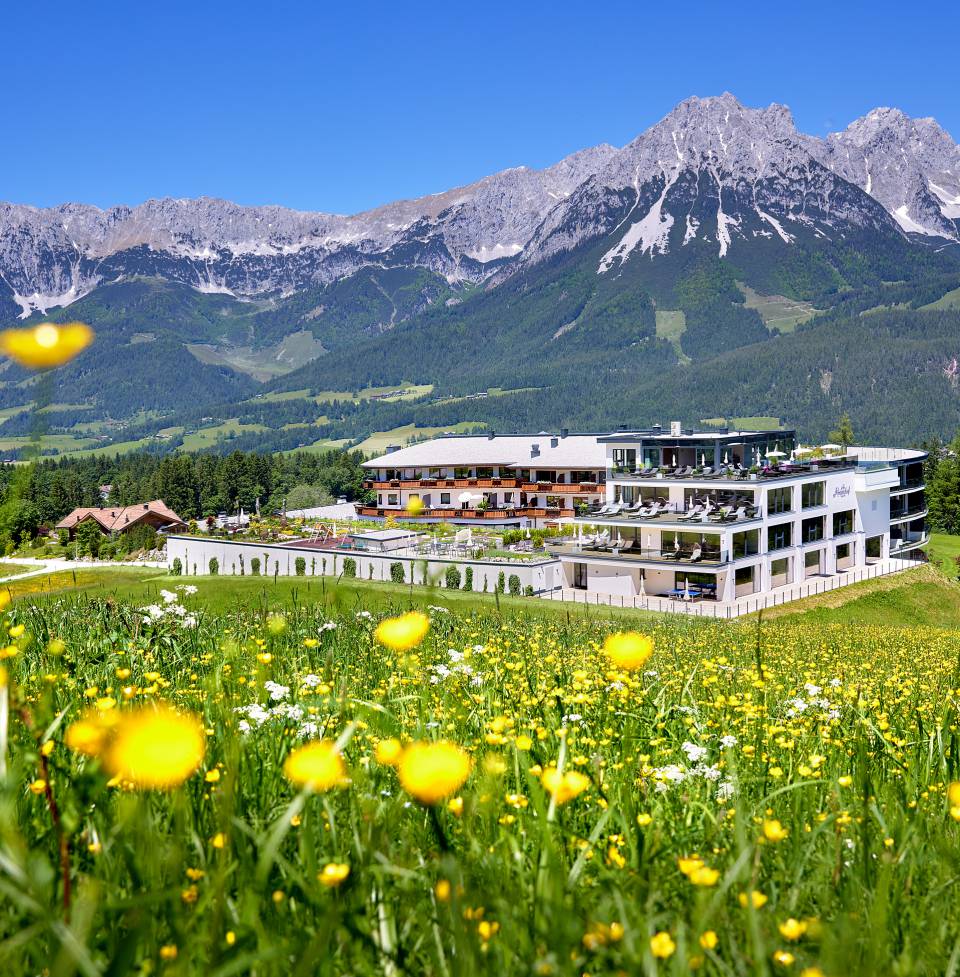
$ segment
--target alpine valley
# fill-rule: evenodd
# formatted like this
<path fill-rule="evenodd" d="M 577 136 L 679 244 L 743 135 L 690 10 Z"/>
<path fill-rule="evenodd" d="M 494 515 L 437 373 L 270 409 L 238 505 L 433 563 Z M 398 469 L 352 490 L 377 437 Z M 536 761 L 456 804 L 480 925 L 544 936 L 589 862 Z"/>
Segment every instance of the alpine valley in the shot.
<path fill-rule="evenodd" d="M 862 438 L 905 444 L 933 435 L 952 436 L 960 423 L 960 148 L 936 122 L 880 107 L 823 140 L 799 133 L 786 106 L 751 109 L 726 95 L 686 100 L 627 146 L 585 149 L 544 170 L 509 169 L 460 188 L 350 216 L 237 205 L 217 199 L 159 200 L 105 210 L 75 203 L 47 209 L 0 203 L 0 325 L 83 319 L 98 331 L 93 347 L 56 375 L 55 402 L 43 411 L 49 451 L 116 451 L 145 446 L 161 450 L 290 449 L 351 444 L 369 449 L 435 431 L 474 426 L 519 430 L 544 425 L 589 428 L 681 418 L 691 423 L 788 423 L 809 438 L 823 438 L 845 411 Z M 34 380 L 8 362 L 0 371 L 0 452 L 13 457 L 30 433 Z"/>

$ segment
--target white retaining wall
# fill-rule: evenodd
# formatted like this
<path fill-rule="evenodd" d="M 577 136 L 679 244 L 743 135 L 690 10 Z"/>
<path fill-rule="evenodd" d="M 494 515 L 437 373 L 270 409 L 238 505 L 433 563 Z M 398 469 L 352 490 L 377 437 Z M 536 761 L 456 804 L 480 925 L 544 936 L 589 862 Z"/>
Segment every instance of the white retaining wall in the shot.
<path fill-rule="evenodd" d="M 391 563 L 403 564 L 405 582 L 445 587 L 445 573 L 451 564 L 459 570 L 462 586 L 467 567 L 473 568 L 473 590 L 493 592 L 502 571 L 507 582 L 514 573 L 519 579 L 522 590 L 531 585 L 535 593 L 551 590 L 564 584 L 562 565 L 555 558 L 536 561 L 498 561 L 466 560 L 437 557 L 418 557 L 350 550 L 322 550 L 284 545 L 172 535 L 167 538 L 166 552 L 167 566 L 171 567 L 175 559 L 180 559 L 184 576 L 209 575 L 209 560 L 217 558 L 220 575 L 241 575 L 241 557 L 245 576 L 252 576 L 252 559 L 259 558 L 261 576 L 295 576 L 295 560 L 300 556 L 306 561 L 306 576 L 340 576 L 343 572 L 345 558 L 355 560 L 357 579 L 391 581 Z"/>

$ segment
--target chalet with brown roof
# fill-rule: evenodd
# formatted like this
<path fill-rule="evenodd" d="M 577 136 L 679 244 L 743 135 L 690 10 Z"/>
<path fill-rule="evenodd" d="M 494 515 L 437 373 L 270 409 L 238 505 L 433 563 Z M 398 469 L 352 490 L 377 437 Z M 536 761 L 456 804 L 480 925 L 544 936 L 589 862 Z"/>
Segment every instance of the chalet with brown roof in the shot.
<path fill-rule="evenodd" d="M 78 526 L 83 522 L 89 520 L 96 524 L 102 533 L 109 535 L 124 533 L 136 527 L 147 525 L 157 530 L 161 529 L 178 531 L 186 528 L 186 523 L 160 499 L 129 506 L 83 507 L 76 508 L 56 525 L 56 530 L 68 530 L 70 539 L 74 538 Z"/>

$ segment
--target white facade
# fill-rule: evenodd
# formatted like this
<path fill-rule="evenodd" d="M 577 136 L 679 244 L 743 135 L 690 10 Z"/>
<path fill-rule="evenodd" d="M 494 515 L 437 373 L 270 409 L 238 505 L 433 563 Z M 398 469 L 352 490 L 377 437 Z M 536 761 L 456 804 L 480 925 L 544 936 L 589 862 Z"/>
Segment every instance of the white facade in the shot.
<path fill-rule="evenodd" d="M 738 471 L 735 476 L 702 469 L 687 474 L 623 466 L 623 448 L 630 436 L 611 437 L 606 480 L 607 509 L 577 518 L 578 540 L 555 548 L 565 568 L 565 587 L 628 597 L 642 595 L 693 596 L 729 602 L 748 595 L 765 594 L 814 578 L 824 578 L 893 557 L 908 558 L 927 542 L 922 471 L 923 453 L 896 449 L 853 449 L 845 456 L 792 466 L 792 470 Z M 741 433 L 722 436 L 749 459 L 751 450 Z"/>

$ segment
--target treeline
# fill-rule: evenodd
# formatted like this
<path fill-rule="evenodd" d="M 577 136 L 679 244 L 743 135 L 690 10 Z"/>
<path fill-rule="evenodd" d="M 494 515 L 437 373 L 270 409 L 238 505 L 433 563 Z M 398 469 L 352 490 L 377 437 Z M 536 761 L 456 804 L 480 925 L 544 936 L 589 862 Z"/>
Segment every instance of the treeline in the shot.
<path fill-rule="evenodd" d="M 937 440 L 923 446 L 930 452 L 925 467 L 926 499 L 929 512 L 928 523 L 931 531 L 956 535 L 960 535 L 960 444 L 960 433 L 946 446 Z"/>
<path fill-rule="evenodd" d="M 363 487 L 362 456 L 356 452 L 338 451 L 286 455 L 236 451 L 224 456 L 177 454 L 160 457 L 144 453 L 78 459 L 44 460 L 28 467 L 0 466 L 0 538 L 19 540 L 25 531 L 32 536 L 40 525 L 52 526 L 75 507 L 103 505 L 100 486 L 112 485 L 107 504 L 126 505 L 161 498 L 184 519 L 198 519 L 221 512 L 254 511 L 258 498 L 262 513 L 278 510 L 290 494 L 303 496 L 302 487 L 314 487 L 318 496 L 361 498 Z"/>

